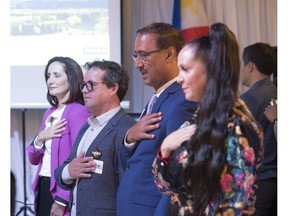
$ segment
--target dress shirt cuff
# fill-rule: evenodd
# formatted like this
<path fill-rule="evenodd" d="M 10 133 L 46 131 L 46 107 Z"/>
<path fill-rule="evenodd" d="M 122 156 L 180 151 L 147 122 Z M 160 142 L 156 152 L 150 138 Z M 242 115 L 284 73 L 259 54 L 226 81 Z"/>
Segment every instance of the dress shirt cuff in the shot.
<path fill-rule="evenodd" d="M 65 207 L 68 206 L 69 203 L 70 202 L 62 198 L 57 195 L 56 196 L 54 200 L 54 202 L 60 205 Z"/>
<path fill-rule="evenodd" d="M 42 149 L 44 145 L 43 143 L 41 146 L 38 146 L 36 143 L 36 141 L 39 135 L 37 135 L 34 140 L 33 143 L 34 147 L 37 149 Z"/>
<path fill-rule="evenodd" d="M 126 133 L 126 134 L 124 138 L 124 145 L 129 151 L 133 150 L 136 145 L 137 142 L 129 143 L 127 143 L 127 136 L 130 130 L 129 129 Z"/>
<path fill-rule="evenodd" d="M 71 177 L 69 173 L 68 166 L 70 164 L 68 164 L 63 168 L 62 173 L 62 175 L 61 175 L 63 183 L 67 185 L 69 185 L 73 184 L 73 177 Z"/>
<path fill-rule="evenodd" d="M 66 207 L 66 204 L 63 203 L 59 201 L 55 200 L 54 201 L 54 202 L 62 206 Z"/>

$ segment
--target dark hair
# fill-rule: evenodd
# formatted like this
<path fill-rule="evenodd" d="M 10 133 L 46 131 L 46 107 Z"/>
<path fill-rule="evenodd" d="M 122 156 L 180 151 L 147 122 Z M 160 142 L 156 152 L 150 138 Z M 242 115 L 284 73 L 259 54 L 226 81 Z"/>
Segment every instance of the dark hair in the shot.
<path fill-rule="evenodd" d="M 138 30 L 136 34 L 153 34 L 157 35 L 156 43 L 157 47 L 161 49 L 165 49 L 171 46 L 175 47 L 177 54 L 179 53 L 185 42 L 183 37 L 181 33 L 177 28 L 170 24 L 161 22 L 159 23 L 153 23 L 144 27 L 144 28 Z"/>
<path fill-rule="evenodd" d="M 65 103 L 66 104 L 77 102 L 81 104 L 85 104 L 84 103 L 83 95 L 79 88 L 80 83 L 84 80 L 83 72 L 80 65 L 74 60 L 73 59 L 68 57 L 56 56 L 49 60 L 45 68 L 45 80 L 47 83 L 48 75 L 48 69 L 51 63 L 56 62 L 60 62 L 63 66 L 63 68 L 67 76 L 68 81 L 69 85 L 69 89 L 70 93 L 69 97 Z M 50 105 L 55 106 L 59 103 L 56 97 L 51 95 L 50 94 L 48 89 L 47 94 L 47 99 L 50 104 Z"/>
<path fill-rule="evenodd" d="M 276 70 L 276 57 L 275 53 L 274 48 L 269 45 L 270 44 L 262 43 L 255 43 L 244 48 L 242 58 L 245 65 L 249 62 L 250 62 L 254 63 L 261 74 L 270 75 Z"/>
<path fill-rule="evenodd" d="M 238 87 L 240 68 L 239 47 L 235 36 L 224 23 L 215 23 L 210 27 L 209 35 L 193 40 L 186 45 L 193 48 L 193 53 L 206 65 L 207 71 L 207 87 L 203 97 L 199 104 L 199 110 L 197 114 L 197 128 L 194 134 L 186 144 L 188 149 L 188 156 L 189 164 L 184 171 L 184 177 L 187 183 L 187 186 L 192 193 L 193 205 L 192 204 L 194 215 L 202 215 L 212 200 L 218 202 L 220 189 L 220 178 L 223 171 L 225 160 L 225 148 L 226 130 L 229 116 L 238 96 Z"/>
<path fill-rule="evenodd" d="M 117 90 L 117 95 L 120 101 L 121 102 L 126 94 L 126 93 L 128 89 L 129 77 L 127 71 L 117 63 L 116 62 L 103 60 L 102 61 L 96 60 L 94 61 L 85 63 L 85 68 L 88 70 L 92 68 L 98 68 L 105 71 L 105 72 L 102 78 L 102 82 L 108 86 L 108 87 L 112 87 L 117 83 L 119 87 L 118 92 Z"/>

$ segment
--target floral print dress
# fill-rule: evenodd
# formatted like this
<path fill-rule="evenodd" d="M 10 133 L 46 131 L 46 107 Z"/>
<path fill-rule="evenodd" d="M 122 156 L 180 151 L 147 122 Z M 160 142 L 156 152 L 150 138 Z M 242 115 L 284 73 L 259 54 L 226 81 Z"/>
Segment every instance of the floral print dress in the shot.
<path fill-rule="evenodd" d="M 225 141 L 226 161 L 219 184 L 221 189 L 220 202 L 216 203 L 211 200 L 210 204 L 206 207 L 205 215 L 225 215 L 229 216 L 236 215 L 251 215 L 256 211 L 254 206 L 256 201 L 255 192 L 257 188 L 257 173 L 262 162 L 263 158 L 263 133 L 257 122 L 253 118 L 243 102 L 239 100 L 233 109 L 233 113 L 228 122 L 227 127 L 227 137 Z M 170 214 L 184 216 L 193 215 L 192 205 L 193 201 L 191 195 L 183 182 L 182 174 L 184 169 L 187 165 L 187 157 L 188 153 L 184 144 L 172 154 L 168 161 L 163 159 L 159 153 L 154 161 L 152 171 L 154 175 L 155 182 L 160 192 L 171 195 L 170 210 Z"/>

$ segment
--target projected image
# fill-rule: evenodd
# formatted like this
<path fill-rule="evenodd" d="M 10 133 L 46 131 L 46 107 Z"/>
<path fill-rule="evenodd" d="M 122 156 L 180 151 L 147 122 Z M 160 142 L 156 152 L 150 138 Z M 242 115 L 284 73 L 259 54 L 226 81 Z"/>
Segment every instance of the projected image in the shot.
<path fill-rule="evenodd" d="M 52 34 L 60 34 L 71 35 L 88 34 L 90 35 L 102 33 L 108 33 L 108 1 L 99 1 L 95 0 L 91 1 L 81 1 L 77 0 L 75 1 L 71 0 L 67 1 L 63 0 L 53 1 L 49 0 L 43 1 L 36 0 L 32 1 L 22 0 L 11 0 L 11 35 L 15 36 L 20 35 L 22 36 Z"/>
<path fill-rule="evenodd" d="M 55 56 L 67 56 L 73 58 L 82 66 L 87 62 L 97 59 L 103 59 L 112 60 L 121 63 L 121 7 L 120 0 L 10 0 L 10 24 L 9 51 L 6 56 L 9 58 L 11 87 L 10 90 L 11 102 L 11 107 L 16 108 L 22 107 L 39 108 L 49 107 L 46 98 L 47 89 L 43 74 L 48 60 Z"/>
<path fill-rule="evenodd" d="M 81 65 L 85 62 L 96 58 L 103 59 L 109 59 L 109 6 L 107 0 L 41 0 L 11 0 L 11 14 L 10 18 L 11 26 L 10 34 L 12 50 L 18 50 L 13 57 L 12 65 L 45 65 L 47 60 L 56 55 L 60 55 L 74 57 Z M 27 56 L 27 49 L 28 51 L 33 55 Z"/>

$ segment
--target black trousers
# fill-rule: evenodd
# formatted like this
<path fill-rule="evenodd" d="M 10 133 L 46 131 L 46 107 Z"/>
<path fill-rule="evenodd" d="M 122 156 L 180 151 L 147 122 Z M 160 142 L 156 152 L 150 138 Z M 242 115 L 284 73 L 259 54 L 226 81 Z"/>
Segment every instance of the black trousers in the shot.
<path fill-rule="evenodd" d="M 263 180 L 258 182 L 258 188 L 256 202 L 256 215 L 259 216 L 277 216 L 277 178 L 270 178 L 272 179 Z"/>
<path fill-rule="evenodd" d="M 53 198 L 49 190 L 50 186 L 50 177 L 40 177 L 39 180 L 39 192 L 37 202 L 38 200 L 37 211 L 37 216 L 50 216 L 51 209 L 52 205 L 54 202 Z"/>

